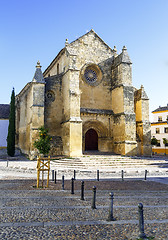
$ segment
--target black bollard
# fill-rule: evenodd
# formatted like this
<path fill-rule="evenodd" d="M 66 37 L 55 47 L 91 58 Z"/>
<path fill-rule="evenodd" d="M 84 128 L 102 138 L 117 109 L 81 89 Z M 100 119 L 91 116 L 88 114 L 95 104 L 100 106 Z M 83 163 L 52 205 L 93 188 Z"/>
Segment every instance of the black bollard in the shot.
<path fill-rule="evenodd" d="M 145 176 L 144 180 L 147 180 L 147 170 L 145 170 Z"/>
<path fill-rule="evenodd" d="M 122 169 L 121 173 L 122 181 L 124 181 L 124 171 Z"/>
<path fill-rule="evenodd" d="M 143 210 L 143 204 L 141 203 L 138 204 L 139 219 L 139 229 L 140 235 L 139 233 L 139 238 L 146 239 L 147 237 L 145 233 L 144 232 L 144 225 Z"/>
<path fill-rule="evenodd" d="M 96 209 L 96 187 L 95 185 L 92 189 L 93 191 L 93 195 L 91 208 L 94 209 Z"/>
<path fill-rule="evenodd" d="M 114 197 L 112 196 L 114 196 L 112 191 L 109 195 L 110 203 L 109 209 L 109 213 L 107 221 L 115 221 L 116 220 L 113 216 L 113 201 Z"/>
<path fill-rule="evenodd" d="M 52 181 L 54 181 L 54 170 L 52 170 Z"/>
<path fill-rule="evenodd" d="M 62 177 L 62 190 L 64 190 L 64 174 Z"/>
<path fill-rule="evenodd" d="M 55 172 L 55 185 L 56 183 L 56 170 Z"/>
<path fill-rule="evenodd" d="M 99 170 L 97 170 L 97 181 L 99 181 Z"/>
<path fill-rule="evenodd" d="M 74 178 L 72 178 L 71 181 L 71 194 L 74 194 Z"/>
<path fill-rule="evenodd" d="M 72 179 L 76 180 L 76 170 L 74 170 L 74 178 Z"/>
<path fill-rule="evenodd" d="M 81 181 L 81 200 L 84 200 L 84 181 Z"/>

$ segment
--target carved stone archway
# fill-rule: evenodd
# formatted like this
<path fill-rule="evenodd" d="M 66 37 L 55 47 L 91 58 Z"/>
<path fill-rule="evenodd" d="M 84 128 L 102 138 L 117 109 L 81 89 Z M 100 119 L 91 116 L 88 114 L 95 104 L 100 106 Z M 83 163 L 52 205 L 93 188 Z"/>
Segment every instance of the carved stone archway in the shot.
<path fill-rule="evenodd" d="M 92 150 L 104 151 L 104 141 L 105 143 L 108 135 L 108 131 L 106 127 L 105 127 L 103 123 L 97 120 L 90 120 L 92 121 L 87 121 L 83 123 L 83 148 L 82 146 L 83 151 Z M 88 137 L 88 136 L 92 139 L 86 140 L 88 139 L 84 139 Z M 92 144 L 87 141 L 93 141 L 93 143 Z"/>

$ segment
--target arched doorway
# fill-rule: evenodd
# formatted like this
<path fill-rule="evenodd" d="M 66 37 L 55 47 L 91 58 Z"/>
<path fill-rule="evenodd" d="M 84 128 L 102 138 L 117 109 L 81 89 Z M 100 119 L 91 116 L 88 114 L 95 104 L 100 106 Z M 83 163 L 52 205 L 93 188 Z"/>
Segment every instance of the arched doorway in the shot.
<path fill-rule="evenodd" d="M 90 129 L 86 132 L 85 137 L 85 151 L 90 150 L 98 150 L 98 136 L 97 132 L 93 129 Z"/>

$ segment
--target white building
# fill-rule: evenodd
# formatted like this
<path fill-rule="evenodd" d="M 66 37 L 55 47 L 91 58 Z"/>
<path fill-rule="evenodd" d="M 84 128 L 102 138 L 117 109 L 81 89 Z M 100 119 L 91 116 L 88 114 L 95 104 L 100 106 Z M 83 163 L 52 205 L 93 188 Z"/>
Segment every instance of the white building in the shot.
<path fill-rule="evenodd" d="M 168 154 L 168 146 L 165 147 L 165 145 L 163 142 L 163 138 L 166 138 L 168 141 L 168 105 L 164 107 L 158 106 L 160 107 L 153 111 L 152 112 L 153 117 L 153 121 L 151 124 L 151 135 L 152 139 L 154 136 L 158 141 L 158 142 L 157 146 L 153 146 L 152 150 L 154 153 L 161 154 Z"/>
<path fill-rule="evenodd" d="M 10 105 L 8 104 L 0 104 L 0 147 L 7 147 L 7 139 L 8 131 L 9 119 Z"/>

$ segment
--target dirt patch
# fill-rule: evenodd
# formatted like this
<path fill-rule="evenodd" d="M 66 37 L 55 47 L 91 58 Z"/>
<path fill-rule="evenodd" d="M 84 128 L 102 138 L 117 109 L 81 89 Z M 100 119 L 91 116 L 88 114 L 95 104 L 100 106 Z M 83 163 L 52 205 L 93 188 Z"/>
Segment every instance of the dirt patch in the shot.
<path fill-rule="evenodd" d="M 168 191 L 168 185 L 165 184 L 148 181 L 136 180 L 138 181 L 131 180 L 127 180 L 123 181 L 119 180 L 97 181 L 93 181 L 88 180 L 84 181 L 84 186 L 85 190 L 92 190 L 92 186 L 96 186 L 97 190 L 113 190 L 117 191 L 121 190 L 146 191 Z M 0 180 L 0 189 L 13 190 L 37 190 L 36 185 L 36 180 L 22 180 L 24 179 L 20 180 L 16 179 L 18 180 Z M 56 184 L 52 181 L 50 181 L 49 186 L 49 188 L 46 188 L 46 181 L 44 181 L 44 187 L 43 189 L 50 190 L 62 190 L 62 182 L 60 179 Z M 81 181 L 75 179 L 74 184 L 74 190 L 80 190 L 81 188 Z M 65 180 L 64 187 L 65 190 L 71 190 L 71 181 L 69 180 Z M 40 189 L 42 189 L 40 186 L 39 190 Z M 41 185 L 41 181 L 40 184 Z"/>

